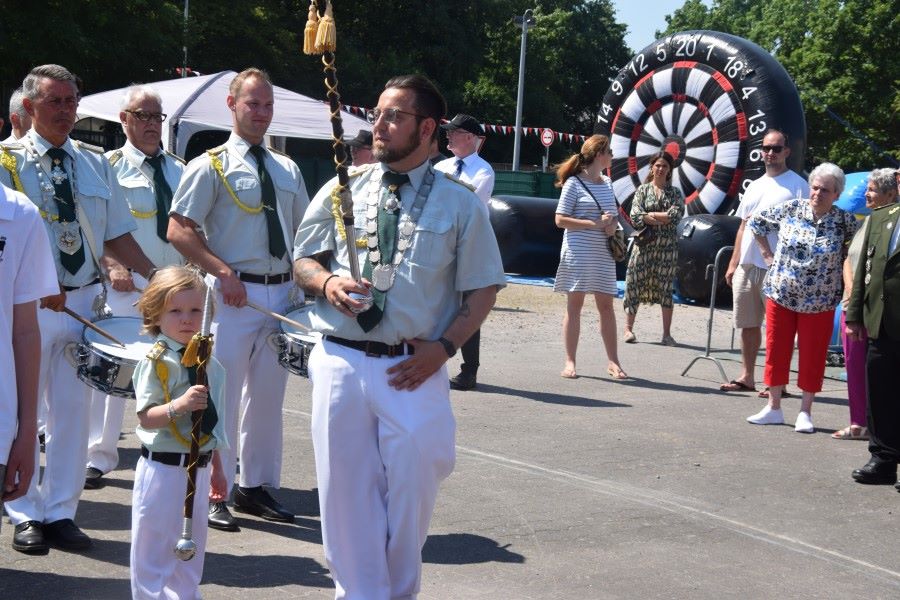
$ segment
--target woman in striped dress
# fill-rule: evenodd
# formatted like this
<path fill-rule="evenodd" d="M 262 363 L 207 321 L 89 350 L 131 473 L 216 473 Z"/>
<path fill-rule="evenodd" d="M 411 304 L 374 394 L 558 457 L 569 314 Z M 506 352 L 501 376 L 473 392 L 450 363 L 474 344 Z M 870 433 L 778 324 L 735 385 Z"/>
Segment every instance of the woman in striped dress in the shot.
<path fill-rule="evenodd" d="M 572 156 L 558 167 L 556 186 L 562 189 L 555 216 L 555 224 L 564 230 L 560 261 L 553 291 L 567 293 L 567 305 L 563 325 L 563 333 L 566 357 L 561 376 L 565 378 L 577 378 L 576 354 L 580 331 L 580 317 L 586 293 L 593 294 L 600 318 L 600 329 L 608 360 L 607 373 L 616 380 L 628 377 L 620 366 L 617 351 L 616 321 L 613 301 L 617 294 L 615 264 L 607 245 L 607 237 L 613 235 L 618 225 L 617 210 L 610 179 L 602 174 L 609 168 L 612 156 L 607 136 L 595 135 L 586 140 L 579 153 Z"/>

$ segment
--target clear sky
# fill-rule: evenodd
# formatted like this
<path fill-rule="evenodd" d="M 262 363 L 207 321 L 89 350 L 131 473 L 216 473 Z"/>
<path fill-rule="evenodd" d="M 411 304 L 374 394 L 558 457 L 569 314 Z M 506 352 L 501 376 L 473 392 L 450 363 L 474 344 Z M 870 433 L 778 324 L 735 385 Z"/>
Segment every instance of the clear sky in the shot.
<path fill-rule="evenodd" d="M 617 21 L 626 24 L 628 28 L 625 41 L 632 51 L 636 52 L 648 45 L 656 39 L 654 34 L 656 30 L 665 30 L 665 16 L 672 13 L 684 4 L 684 0 L 612 0 L 616 13 Z M 712 0 L 705 0 L 705 4 L 711 6 Z"/>

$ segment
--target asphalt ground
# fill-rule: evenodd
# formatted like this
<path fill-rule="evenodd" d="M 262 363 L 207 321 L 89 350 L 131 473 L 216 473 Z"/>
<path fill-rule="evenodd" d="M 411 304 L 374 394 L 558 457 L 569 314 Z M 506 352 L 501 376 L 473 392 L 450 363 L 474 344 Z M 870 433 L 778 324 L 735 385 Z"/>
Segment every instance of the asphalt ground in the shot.
<path fill-rule="evenodd" d="M 680 346 L 662 347 L 659 308 L 642 306 L 636 325 L 637 344 L 619 344 L 623 366 L 633 379 L 618 383 L 609 379 L 592 303 L 584 307 L 578 380 L 560 379 L 563 355 L 560 327 L 565 300 L 547 288 L 513 285 L 504 290 L 482 332 L 482 365 L 477 392 L 451 392 L 458 428 L 456 470 L 443 485 L 424 552 L 422 599 L 703 598 L 900 598 L 900 560 L 896 540 L 900 494 L 890 486 L 862 486 L 850 480 L 850 472 L 868 459 L 865 442 L 832 440 L 828 434 L 848 424 L 846 384 L 838 379 L 841 369 L 831 368 L 813 410 L 814 435 L 795 434 L 791 425 L 755 427 L 744 420 L 765 404 L 754 394 L 719 393 L 720 374 L 712 361 L 698 361 L 685 377 L 680 374 L 705 349 L 708 308 L 677 305 L 673 333 Z M 299 516 L 291 526 L 240 515 L 241 533 L 211 531 L 202 592 L 206 599 L 331 598 L 334 592 L 322 552 L 309 424 L 309 381 L 291 375 L 285 406 L 284 486 L 273 494 Z M 0 535 L 0 598 L 127 598 L 131 487 L 138 446 L 130 416 L 121 437 L 121 467 L 106 477 L 106 487 L 83 493 L 76 522 L 96 541 L 93 550 L 79 554 L 55 550 L 42 557 L 25 556 L 10 549 L 13 528 L 5 518 Z M 712 356 L 720 360 L 729 379 L 739 373 L 739 354 L 731 346 L 730 310 L 719 310 L 713 327 Z M 786 419 L 793 423 L 800 400 L 784 400 Z M 620 332 L 624 316 L 617 301 Z"/>

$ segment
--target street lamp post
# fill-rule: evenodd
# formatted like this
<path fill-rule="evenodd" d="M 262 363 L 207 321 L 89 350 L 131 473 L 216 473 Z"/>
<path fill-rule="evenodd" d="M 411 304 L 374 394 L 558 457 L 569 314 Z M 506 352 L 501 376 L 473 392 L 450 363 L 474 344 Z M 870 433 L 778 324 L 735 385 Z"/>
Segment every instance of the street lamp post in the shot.
<path fill-rule="evenodd" d="M 523 95 L 524 89 L 524 81 L 525 53 L 528 28 L 534 26 L 535 22 L 532 9 L 528 9 L 522 16 L 514 16 L 513 19 L 514 24 L 522 29 L 519 64 L 518 85 L 515 126 L 513 163 L 512 167 L 513 171 L 518 171 L 520 166 L 520 147 L 521 143 Z"/>

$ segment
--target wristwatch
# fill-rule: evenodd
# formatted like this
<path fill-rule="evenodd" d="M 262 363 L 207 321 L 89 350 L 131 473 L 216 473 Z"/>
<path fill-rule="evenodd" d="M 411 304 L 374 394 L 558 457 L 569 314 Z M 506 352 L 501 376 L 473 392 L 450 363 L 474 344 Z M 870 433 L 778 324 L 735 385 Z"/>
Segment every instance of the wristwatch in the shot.
<path fill-rule="evenodd" d="M 444 337 L 440 337 L 437 341 L 442 345 L 449 358 L 452 358 L 457 353 L 457 349 L 450 340 Z"/>

